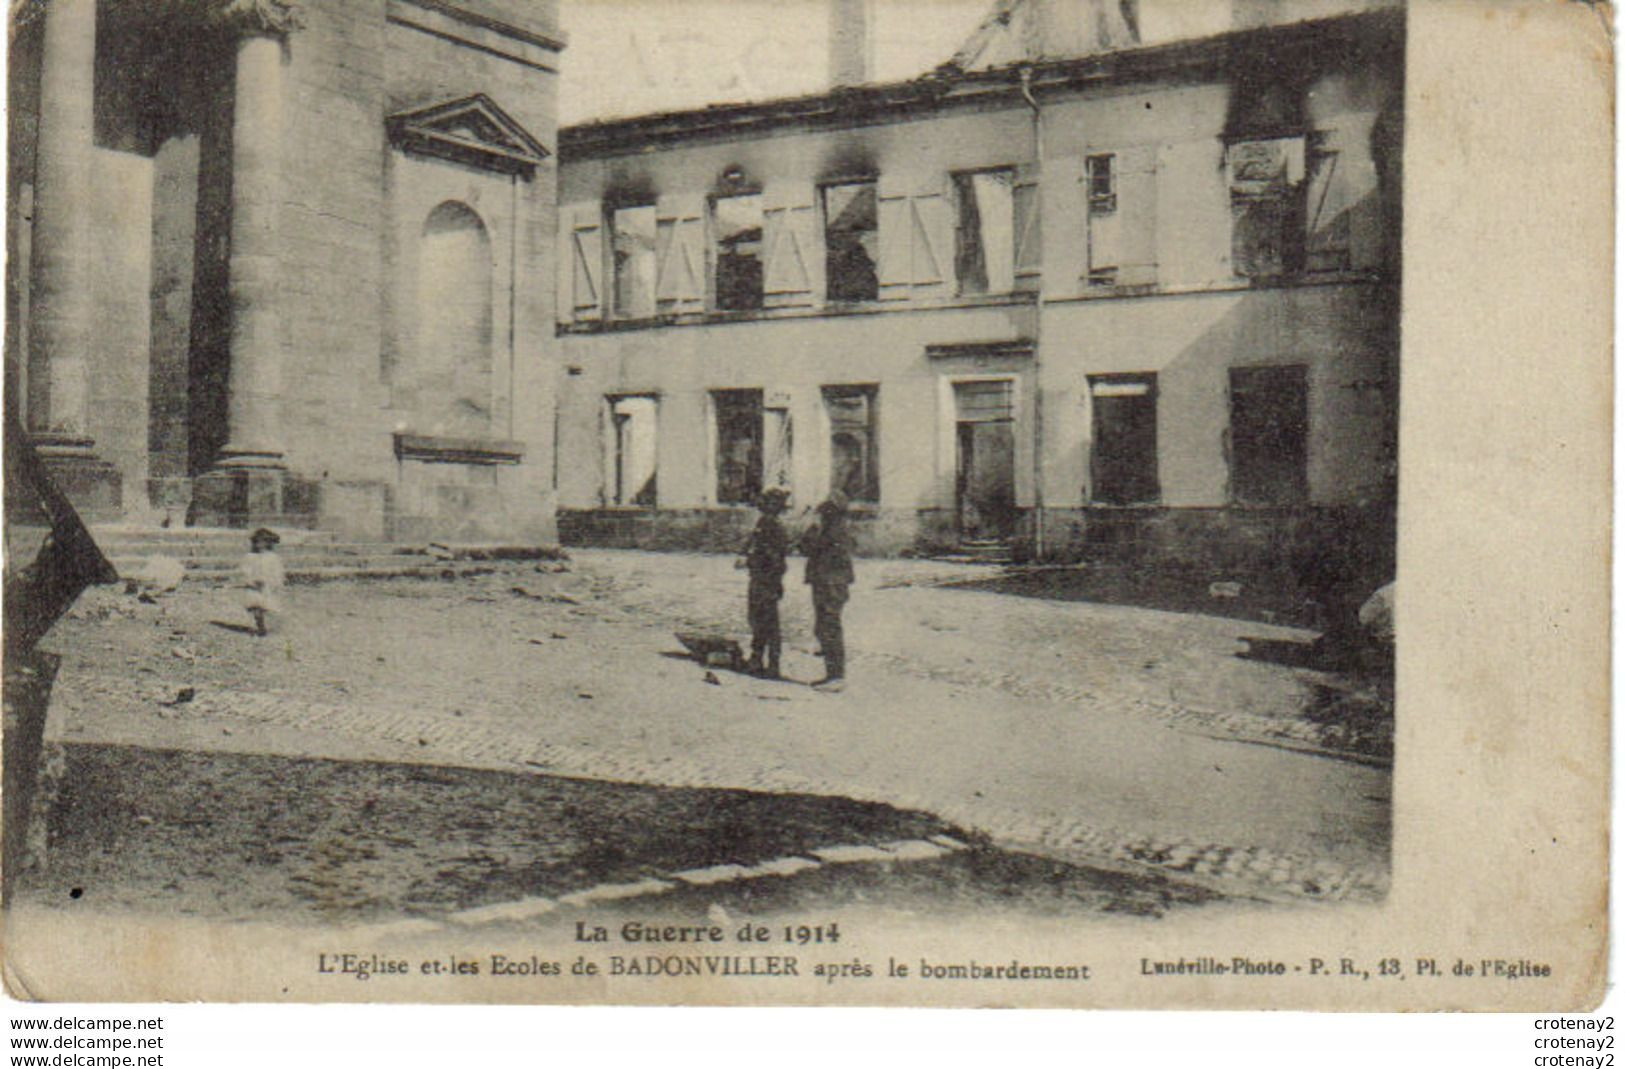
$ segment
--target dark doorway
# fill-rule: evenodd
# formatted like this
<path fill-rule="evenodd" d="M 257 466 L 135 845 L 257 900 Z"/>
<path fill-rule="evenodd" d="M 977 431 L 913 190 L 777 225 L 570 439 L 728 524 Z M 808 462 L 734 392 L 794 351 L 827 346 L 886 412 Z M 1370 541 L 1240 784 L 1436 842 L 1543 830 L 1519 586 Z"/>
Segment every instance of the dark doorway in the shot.
<path fill-rule="evenodd" d="M 1096 503 L 1122 505 L 1155 503 L 1160 497 L 1157 463 L 1157 394 L 1155 374 L 1091 375 L 1093 438 L 1091 455 L 1092 501 Z"/>
<path fill-rule="evenodd" d="M 717 504 L 752 504 L 762 489 L 763 468 L 763 397 L 760 389 L 714 391 L 712 395 L 717 429 Z"/>
<path fill-rule="evenodd" d="M 1234 503 L 1246 505 L 1295 505 L 1308 501 L 1308 399 L 1307 368 L 1301 365 L 1271 367 L 1237 368 L 1230 369 L 1231 497 Z"/>
<path fill-rule="evenodd" d="M 1014 487 L 1015 464 L 1012 383 L 1009 379 L 960 383 L 955 385 L 957 424 L 956 514 L 959 537 L 966 542 L 1007 542 L 1015 532 L 1017 516 Z"/>

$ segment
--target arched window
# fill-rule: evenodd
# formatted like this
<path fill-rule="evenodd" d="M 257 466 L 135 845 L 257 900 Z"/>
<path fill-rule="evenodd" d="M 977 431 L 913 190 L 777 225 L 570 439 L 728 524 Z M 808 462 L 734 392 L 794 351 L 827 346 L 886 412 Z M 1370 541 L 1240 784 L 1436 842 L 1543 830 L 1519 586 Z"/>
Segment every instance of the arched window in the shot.
<path fill-rule="evenodd" d="M 489 234 L 477 213 L 462 202 L 446 201 L 435 207 L 424 224 L 418 271 L 419 358 L 418 411 L 428 433 L 461 436 L 484 436 L 490 432 L 492 397 L 493 290 L 494 268 Z"/>

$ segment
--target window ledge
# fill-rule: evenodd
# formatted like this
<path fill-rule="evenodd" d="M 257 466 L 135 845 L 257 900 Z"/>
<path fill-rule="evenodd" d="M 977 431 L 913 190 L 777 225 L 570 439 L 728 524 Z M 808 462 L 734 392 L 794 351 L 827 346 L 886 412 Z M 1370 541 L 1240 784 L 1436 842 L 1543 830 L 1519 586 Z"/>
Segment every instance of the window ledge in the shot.
<path fill-rule="evenodd" d="M 789 319 L 820 318 L 989 307 L 1032 305 L 1037 302 L 1037 293 L 1023 291 L 1011 294 L 958 296 L 927 301 L 896 301 L 834 302 L 824 305 L 742 311 L 717 311 L 638 318 L 598 320 L 557 324 L 556 331 L 559 335 L 610 333 L 653 329 L 665 327 L 719 325 Z"/>
<path fill-rule="evenodd" d="M 1306 508 L 1313 507 L 1313 503 L 1308 500 L 1294 502 L 1262 503 L 1231 501 L 1225 506 L 1233 510 L 1251 513 L 1288 512 L 1298 511 Z"/>
<path fill-rule="evenodd" d="M 1050 304 L 1145 297 L 1242 292 L 1262 290 L 1306 288 L 1319 286 L 1380 283 L 1389 277 L 1385 272 L 1373 270 L 1350 270 L 1321 272 L 1256 279 L 1235 278 L 1212 282 L 1177 285 L 1150 284 L 1103 286 L 1090 286 L 1075 295 L 1047 297 L 1044 303 Z"/>
<path fill-rule="evenodd" d="M 520 463 L 524 455 L 524 443 L 516 441 L 478 438 L 458 438 L 398 432 L 394 434 L 394 451 L 398 459 L 421 461 L 431 463 L 452 463 L 482 465 L 511 465 Z"/>

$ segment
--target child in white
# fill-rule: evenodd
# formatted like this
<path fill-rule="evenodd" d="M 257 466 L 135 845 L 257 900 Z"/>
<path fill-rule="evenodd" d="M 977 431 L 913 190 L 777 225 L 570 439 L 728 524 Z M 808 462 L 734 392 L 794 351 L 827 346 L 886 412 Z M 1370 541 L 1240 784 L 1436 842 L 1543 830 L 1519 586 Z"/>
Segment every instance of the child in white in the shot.
<path fill-rule="evenodd" d="M 268 634 L 267 617 L 281 610 L 281 594 L 285 581 L 284 565 L 274 549 L 281 539 L 276 533 L 266 528 L 260 528 L 251 535 L 251 551 L 243 560 L 240 567 L 245 595 L 245 605 L 254 622 L 256 634 L 263 637 Z"/>

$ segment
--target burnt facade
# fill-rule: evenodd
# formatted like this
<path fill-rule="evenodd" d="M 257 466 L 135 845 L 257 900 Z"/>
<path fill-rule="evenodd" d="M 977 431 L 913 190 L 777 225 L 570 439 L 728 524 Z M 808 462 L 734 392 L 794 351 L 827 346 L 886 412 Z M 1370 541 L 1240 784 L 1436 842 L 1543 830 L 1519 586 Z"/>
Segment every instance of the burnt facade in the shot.
<path fill-rule="evenodd" d="M 838 88 L 819 96 L 587 124 L 561 131 L 560 392 L 560 528 L 568 540 L 632 546 L 728 548 L 744 531 L 757 490 L 781 485 L 798 510 L 839 489 L 852 503 L 863 548 L 881 554 L 1003 543 L 1021 557 L 1072 558 L 1105 551 L 1241 565 L 1350 552 L 1391 568 L 1396 439 L 1403 12 L 1376 9 L 1276 26 L 1241 18 L 1230 32 L 1155 45 L 1133 44 L 1134 26 L 1114 9 L 1087 54 L 1060 58 L 986 37 L 934 73 L 903 83 Z M 1020 3 L 999 5 L 997 29 L 1011 32 Z"/>

